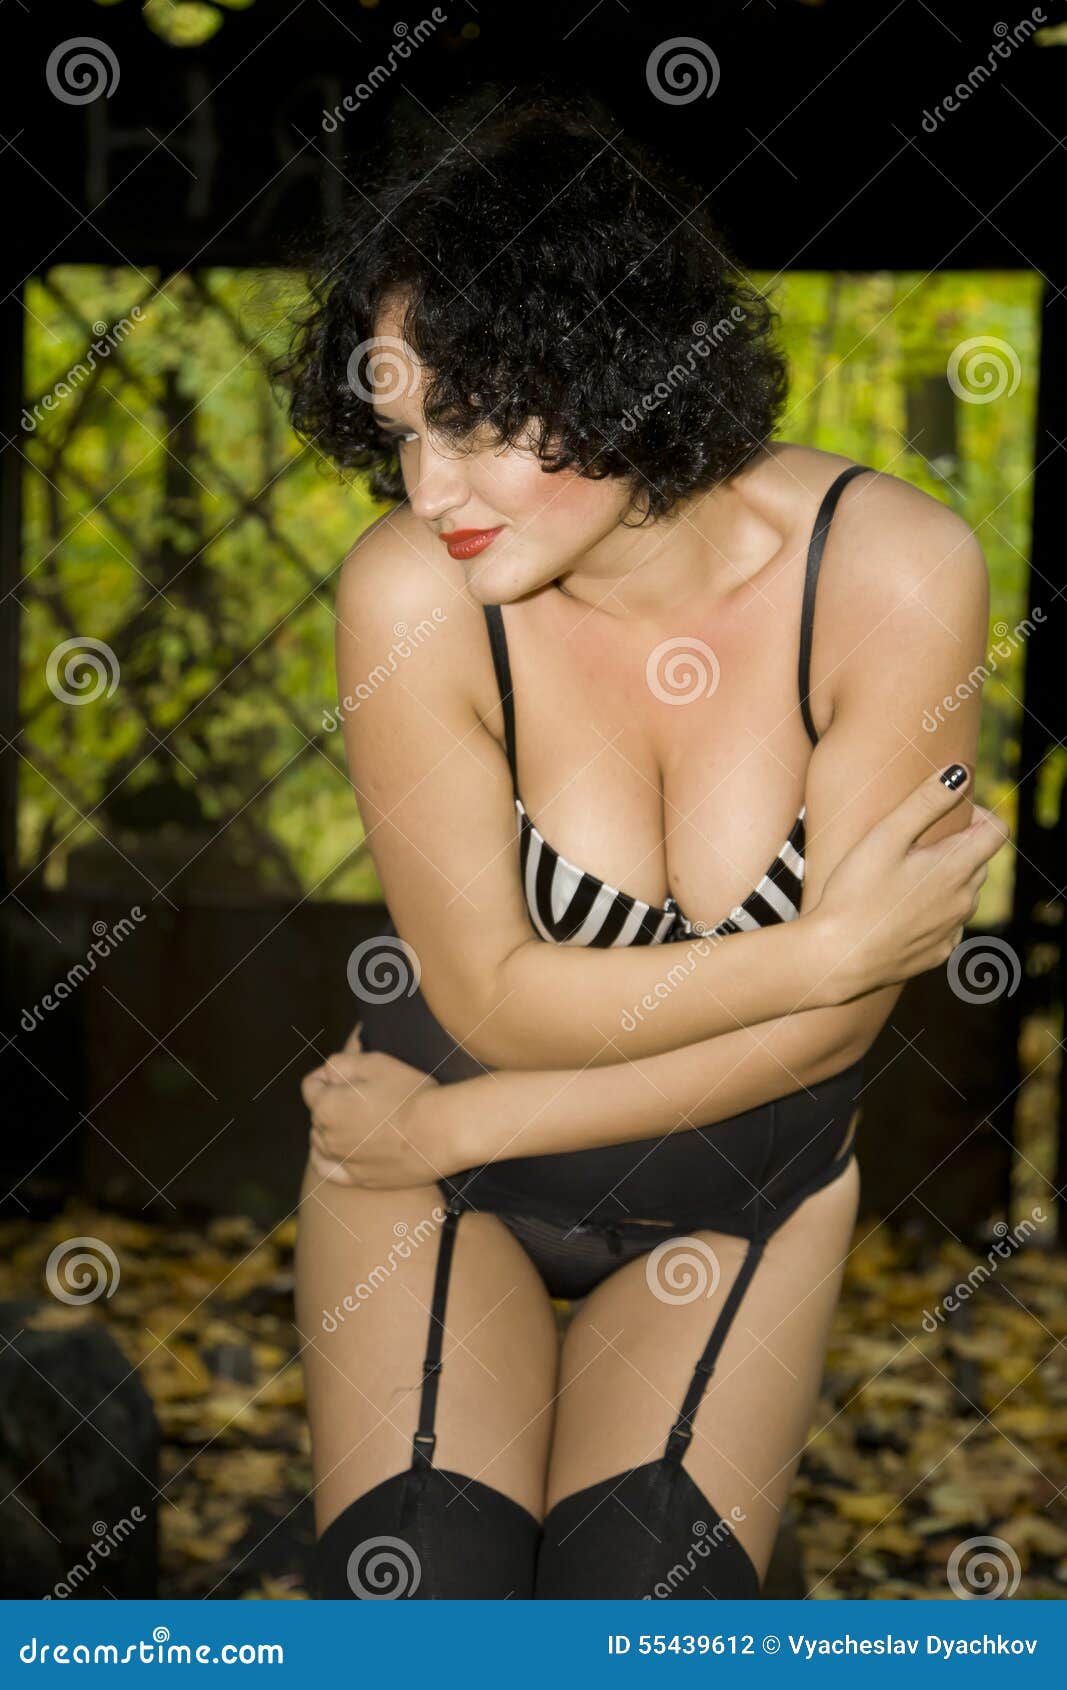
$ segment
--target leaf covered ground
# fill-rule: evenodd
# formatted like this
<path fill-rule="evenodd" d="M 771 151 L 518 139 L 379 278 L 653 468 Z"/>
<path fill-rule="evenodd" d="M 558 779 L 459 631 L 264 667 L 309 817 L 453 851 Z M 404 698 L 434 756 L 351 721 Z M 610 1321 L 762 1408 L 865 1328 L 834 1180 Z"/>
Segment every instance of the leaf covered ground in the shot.
<path fill-rule="evenodd" d="M 990 1262 L 957 1244 L 866 1223 L 858 1228 L 837 1316 L 820 1403 L 790 1503 L 812 1599 L 956 1597 L 946 1572 L 954 1549 L 976 1537 L 997 1539 L 990 1566 L 973 1574 L 1020 1598 L 1063 1598 L 1067 1585 L 1067 1257 L 1038 1245 Z M 306 1563 L 313 1536 L 310 1451 L 297 1338 L 291 1319 L 295 1219 L 265 1234 L 244 1217 L 223 1218 L 201 1227 L 159 1226 L 81 1205 L 47 1222 L 9 1221 L 0 1225 L 0 1300 L 36 1299 L 33 1325 L 104 1321 L 152 1398 L 161 1432 L 160 1594 L 167 1597 L 307 1598 Z M 105 1241 L 122 1267 L 111 1294 L 73 1307 L 50 1295 L 44 1272 L 51 1250 L 76 1235 Z"/>

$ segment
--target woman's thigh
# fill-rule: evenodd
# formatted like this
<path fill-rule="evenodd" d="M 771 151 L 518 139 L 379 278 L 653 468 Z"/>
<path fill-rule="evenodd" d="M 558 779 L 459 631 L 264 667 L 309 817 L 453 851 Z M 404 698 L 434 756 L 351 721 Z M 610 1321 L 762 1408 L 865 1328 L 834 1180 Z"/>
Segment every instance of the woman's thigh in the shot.
<path fill-rule="evenodd" d="M 730 1324 L 697 1413 L 683 1465 L 703 1496 L 731 1527 L 763 1580 L 783 1507 L 813 1422 L 832 1323 L 856 1220 L 859 1192 L 859 1168 L 854 1160 L 834 1183 L 809 1197 L 769 1240 Z M 662 1456 L 704 1346 L 746 1255 L 746 1240 L 703 1230 L 681 1245 L 672 1273 L 672 1254 L 634 1260 L 605 1281 L 576 1309 L 564 1347 L 548 1485 L 547 1506 Z M 708 1523 L 693 1520 L 698 1535 Z"/>
<path fill-rule="evenodd" d="M 302 1187 L 296 1256 L 296 1309 L 310 1422 L 317 1530 L 321 1532 L 354 1499 L 411 1465 L 413 1436 L 417 1427 L 444 1203 L 434 1185 L 379 1192 L 326 1182 L 308 1166 Z M 459 1217 L 449 1281 L 435 1422 L 434 1466 L 478 1479 L 541 1518 L 558 1362 L 557 1328 L 544 1285 L 524 1251 L 494 1216 L 466 1212 Z"/>

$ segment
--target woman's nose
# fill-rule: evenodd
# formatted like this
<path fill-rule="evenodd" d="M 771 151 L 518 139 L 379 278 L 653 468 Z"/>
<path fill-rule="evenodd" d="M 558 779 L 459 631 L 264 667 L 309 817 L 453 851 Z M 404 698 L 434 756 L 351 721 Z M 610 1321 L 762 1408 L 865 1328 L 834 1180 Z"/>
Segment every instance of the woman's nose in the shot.
<path fill-rule="evenodd" d="M 415 515 L 426 521 L 437 521 L 449 511 L 461 509 L 469 497 L 469 486 L 462 459 L 443 455 L 424 442 L 419 452 L 414 484 L 408 489 L 409 503 Z"/>

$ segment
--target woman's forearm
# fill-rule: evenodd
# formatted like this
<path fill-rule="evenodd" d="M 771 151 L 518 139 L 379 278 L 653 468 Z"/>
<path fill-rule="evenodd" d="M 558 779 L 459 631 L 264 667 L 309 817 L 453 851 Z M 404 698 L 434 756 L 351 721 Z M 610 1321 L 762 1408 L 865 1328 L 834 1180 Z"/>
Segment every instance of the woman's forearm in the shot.
<path fill-rule="evenodd" d="M 488 990 L 469 1003 L 463 1027 L 452 1014 L 447 1030 L 479 1060 L 492 1068 L 553 1071 L 639 1062 L 800 1011 L 832 1006 L 840 1002 L 836 965 L 845 946 L 815 910 L 792 920 L 754 931 L 664 944 L 603 949 L 547 945 L 536 938 L 517 948 L 505 961 Z M 515 1015 L 518 1004 L 537 1004 L 536 1014 Z"/>
<path fill-rule="evenodd" d="M 423 1117 L 421 1137 L 429 1145 L 435 1131 L 450 1145 L 458 1145 L 464 1166 L 519 1157 L 593 1148 L 714 1123 L 826 1079 L 862 1056 L 887 1018 L 902 988 L 892 985 L 847 1006 L 800 1012 L 754 1028 L 745 1028 L 675 1051 L 642 1060 L 575 1071 L 497 1072 L 424 1092 L 412 1104 Z"/>

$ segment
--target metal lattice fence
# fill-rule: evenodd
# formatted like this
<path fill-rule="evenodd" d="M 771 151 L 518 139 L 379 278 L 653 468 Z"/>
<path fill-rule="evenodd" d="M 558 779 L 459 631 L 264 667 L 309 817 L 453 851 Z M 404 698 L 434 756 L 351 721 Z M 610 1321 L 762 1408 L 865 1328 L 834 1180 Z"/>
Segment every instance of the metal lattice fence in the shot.
<path fill-rule="evenodd" d="M 26 370 L 24 567 L 21 585 L 23 682 L 19 814 L 19 872 L 56 889 L 152 889 L 164 898 L 272 896 L 360 900 L 378 895 L 337 735 L 323 727 L 324 711 L 334 699 L 332 593 L 339 562 L 379 507 L 328 470 L 292 437 L 265 370 L 287 317 L 276 303 L 289 278 L 219 270 L 162 274 L 71 267 L 51 271 L 28 288 L 27 305 L 35 323 Z M 271 324 L 267 333 L 249 326 L 257 316 Z"/>

